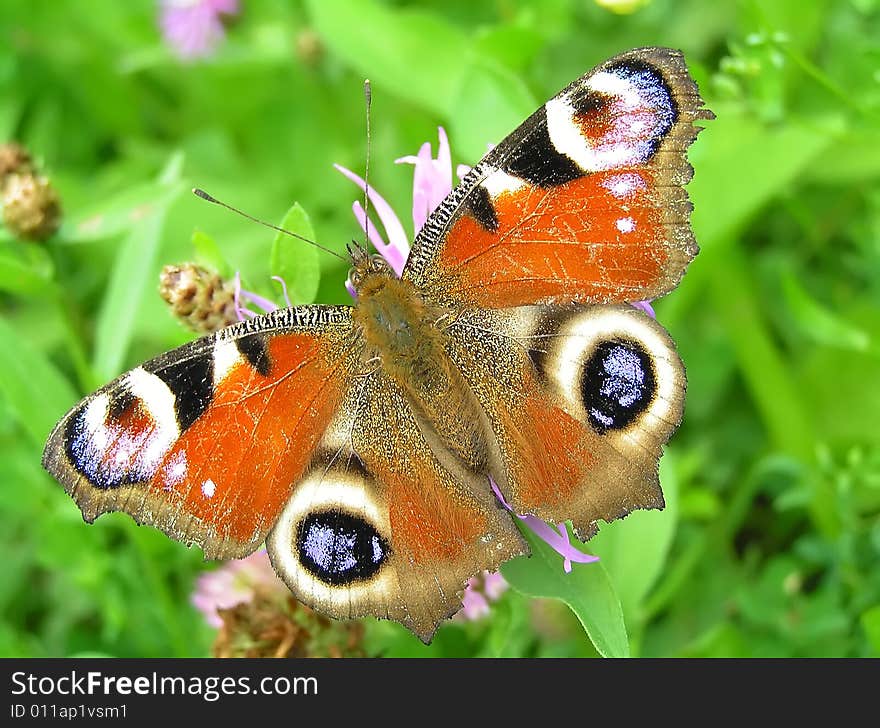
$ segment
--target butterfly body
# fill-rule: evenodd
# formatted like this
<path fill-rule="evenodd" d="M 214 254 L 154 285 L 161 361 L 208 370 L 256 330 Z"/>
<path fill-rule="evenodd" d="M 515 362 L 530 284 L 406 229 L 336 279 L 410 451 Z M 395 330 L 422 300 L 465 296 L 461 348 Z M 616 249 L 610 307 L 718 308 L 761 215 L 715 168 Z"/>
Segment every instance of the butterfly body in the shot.
<path fill-rule="evenodd" d="M 570 520 L 581 537 L 637 508 L 663 507 L 656 462 L 683 414 L 685 370 L 665 329 L 629 303 L 659 296 L 673 288 L 696 253 L 684 184 L 692 174 L 684 153 L 697 132 L 693 120 L 710 118 L 677 50 L 650 48 L 631 51 L 604 63 L 554 97 L 478 163 L 430 217 L 418 235 L 401 277 L 357 246 L 351 248 L 355 306 L 307 306 L 285 309 L 234 325 L 145 363 L 87 397 L 63 418 L 49 438 L 42 462 L 76 500 L 88 522 L 105 511 L 122 510 L 215 558 L 241 557 L 265 542 L 274 567 L 298 598 L 332 617 L 347 618 L 368 614 L 400 621 L 427 642 L 440 622 L 460 608 L 462 587 L 470 577 L 527 551 L 526 543 L 490 488 L 494 484 L 517 513 L 531 513 L 554 523 Z"/>

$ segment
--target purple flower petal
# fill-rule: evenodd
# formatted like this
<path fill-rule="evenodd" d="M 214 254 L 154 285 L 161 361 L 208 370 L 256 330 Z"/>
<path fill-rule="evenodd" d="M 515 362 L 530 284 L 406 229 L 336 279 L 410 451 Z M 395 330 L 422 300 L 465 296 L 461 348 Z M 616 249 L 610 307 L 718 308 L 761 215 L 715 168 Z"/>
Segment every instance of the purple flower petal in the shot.
<path fill-rule="evenodd" d="M 423 144 L 416 156 L 408 155 L 395 160 L 396 164 L 407 163 L 415 165 L 413 189 L 413 219 L 415 234 L 419 232 L 432 212 L 452 190 L 452 171 L 451 154 L 446 132 L 442 127 L 438 127 L 438 155 L 436 159 L 432 158 L 431 146 L 429 142 Z"/>
<path fill-rule="evenodd" d="M 558 531 L 542 520 L 531 514 L 520 515 L 515 513 L 513 509 L 506 501 L 491 476 L 489 482 L 496 497 L 504 507 L 522 521 L 540 538 L 564 558 L 563 568 L 566 573 L 571 572 L 572 568 L 571 562 L 584 563 L 591 563 L 599 560 L 599 557 L 581 552 L 571 544 L 565 524 L 558 524 Z"/>
<path fill-rule="evenodd" d="M 248 291 L 242 289 L 241 294 L 242 297 L 262 309 L 264 313 L 268 313 L 277 309 L 278 307 L 275 303 L 255 293 Z"/>
<path fill-rule="evenodd" d="M 234 310 L 240 322 L 260 315 L 260 314 L 249 309 L 241 304 L 242 299 L 254 304 L 262 309 L 263 313 L 268 313 L 277 309 L 279 307 L 271 301 L 258 295 L 258 294 L 242 289 L 241 284 L 240 274 L 237 270 L 234 277 L 234 291 L 233 296 Z M 287 297 L 285 285 L 284 290 L 285 299 Z"/>
<path fill-rule="evenodd" d="M 293 306 L 289 297 L 286 282 L 281 276 L 271 276 L 271 279 L 279 282 L 282 288 L 283 295 L 287 308 L 292 308 Z"/>
<path fill-rule="evenodd" d="M 646 313 L 647 315 L 656 320 L 656 314 L 649 300 L 644 300 L 646 301 L 632 302 L 630 305 Z"/>
<path fill-rule="evenodd" d="M 390 205 L 371 186 L 368 191 L 368 195 L 383 226 L 388 240 L 387 245 L 382 240 L 381 247 L 377 245 L 368 228 L 366 217 L 358 220 L 377 250 L 388 262 L 398 275 L 403 271 L 401 261 L 405 262 L 410 250 L 409 241 L 402 224 Z M 340 165 L 334 164 L 335 168 L 359 186 L 362 190 L 366 190 L 366 183 L 360 176 Z"/>
<path fill-rule="evenodd" d="M 484 572 L 483 590 L 487 597 L 492 601 L 496 600 L 508 589 L 509 585 L 500 572 Z"/>
<path fill-rule="evenodd" d="M 241 560 L 228 561 L 215 570 L 201 574 L 196 581 L 196 585 L 190 601 L 204 615 L 207 622 L 216 629 L 223 625 L 217 610 L 229 608 L 252 599 L 256 588 L 285 590 L 285 586 L 276 575 L 270 564 L 266 551 L 263 549 Z"/>
<path fill-rule="evenodd" d="M 368 221 L 367 214 L 359 200 L 355 201 L 352 206 L 353 212 L 360 226 L 366 233 L 370 241 L 376 249 L 389 264 L 399 277 L 405 265 L 409 250 L 408 242 L 405 250 L 387 244 L 382 238 L 375 225 Z"/>
<path fill-rule="evenodd" d="M 473 621 L 487 615 L 490 610 L 490 603 L 498 600 L 503 593 L 507 590 L 509 585 L 499 572 L 489 572 L 484 570 L 468 580 L 462 598 L 462 608 L 454 615 L 455 621 Z"/>
<path fill-rule="evenodd" d="M 220 14 L 233 14 L 238 12 L 238 0 L 162 0 L 160 14 L 160 24 L 164 39 L 180 58 L 190 60 L 209 55 L 224 36 L 224 29 L 220 18 Z"/>
<path fill-rule="evenodd" d="M 490 610 L 489 604 L 485 596 L 477 591 L 475 579 L 470 579 L 462 598 L 462 607 L 459 613 L 463 619 L 472 621 L 480 618 L 488 614 Z"/>

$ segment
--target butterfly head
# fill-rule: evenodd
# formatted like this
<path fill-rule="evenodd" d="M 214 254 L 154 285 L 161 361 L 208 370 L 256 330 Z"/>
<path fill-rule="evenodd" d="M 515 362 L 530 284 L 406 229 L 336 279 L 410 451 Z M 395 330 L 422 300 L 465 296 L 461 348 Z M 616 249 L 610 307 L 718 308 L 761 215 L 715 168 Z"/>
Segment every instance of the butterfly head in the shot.
<path fill-rule="evenodd" d="M 351 262 L 351 266 L 348 277 L 348 282 L 353 289 L 359 293 L 366 288 L 371 288 L 381 287 L 385 279 L 394 278 L 395 274 L 388 262 L 380 254 L 371 254 L 359 243 L 353 241 L 347 247 Z"/>

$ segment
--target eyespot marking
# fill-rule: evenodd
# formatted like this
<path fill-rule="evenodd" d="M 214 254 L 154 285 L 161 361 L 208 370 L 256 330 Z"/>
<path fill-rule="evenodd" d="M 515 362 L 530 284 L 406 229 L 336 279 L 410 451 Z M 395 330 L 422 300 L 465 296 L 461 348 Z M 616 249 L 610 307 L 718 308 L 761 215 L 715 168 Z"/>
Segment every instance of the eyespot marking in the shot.
<path fill-rule="evenodd" d="M 581 379 L 581 393 L 588 420 L 593 428 L 601 435 L 609 430 L 620 430 L 632 423 L 653 401 L 656 391 L 656 378 L 653 363 L 649 354 L 637 342 L 618 339 L 599 343 L 585 364 Z"/>
<path fill-rule="evenodd" d="M 378 572 L 388 556 L 389 550 L 387 543 L 373 526 L 361 518 L 336 510 L 309 513 L 297 527 L 296 546 L 303 568 L 319 580 L 334 586 L 367 580 Z"/>

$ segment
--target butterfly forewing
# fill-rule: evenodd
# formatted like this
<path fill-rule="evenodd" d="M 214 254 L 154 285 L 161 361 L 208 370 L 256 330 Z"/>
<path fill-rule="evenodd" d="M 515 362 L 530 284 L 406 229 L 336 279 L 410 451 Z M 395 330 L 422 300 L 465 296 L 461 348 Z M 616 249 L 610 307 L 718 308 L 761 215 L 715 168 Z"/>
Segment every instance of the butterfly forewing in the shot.
<path fill-rule="evenodd" d="M 486 155 L 427 221 L 414 244 L 404 275 L 437 297 L 449 297 L 467 306 L 496 308 L 541 303 L 638 301 L 657 297 L 674 288 L 697 249 L 688 221 L 691 206 L 683 187 L 693 173 L 684 153 L 699 131 L 693 121 L 711 118 L 678 50 L 651 48 L 631 51 L 611 59 L 561 91 Z"/>
<path fill-rule="evenodd" d="M 108 511 L 126 511 L 138 521 L 156 526 L 174 538 L 199 545 L 210 558 L 241 557 L 257 548 L 274 522 L 347 388 L 353 361 L 359 356 L 348 307 L 310 307 L 283 310 L 231 327 L 170 352 L 127 373 L 86 398 L 57 425 L 44 449 L 43 464 L 76 500 L 87 522 Z"/>

